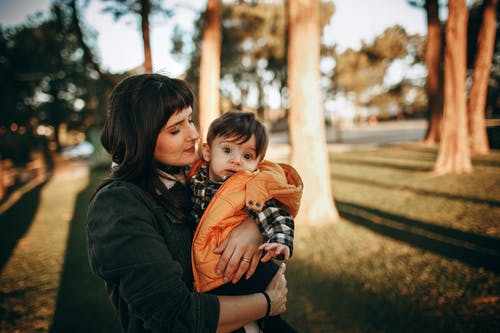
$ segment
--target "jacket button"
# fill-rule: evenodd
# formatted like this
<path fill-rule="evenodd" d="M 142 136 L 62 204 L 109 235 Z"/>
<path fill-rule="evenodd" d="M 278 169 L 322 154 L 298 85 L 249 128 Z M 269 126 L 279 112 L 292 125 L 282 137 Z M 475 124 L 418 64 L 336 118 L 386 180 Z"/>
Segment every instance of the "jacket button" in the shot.
<path fill-rule="evenodd" d="M 255 205 L 256 207 L 260 207 L 261 206 L 260 203 L 256 203 Z"/>
<path fill-rule="evenodd" d="M 249 200 L 248 203 L 248 205 L 252 206 L 253 205 L 253 201 L 251 200 Z"/>

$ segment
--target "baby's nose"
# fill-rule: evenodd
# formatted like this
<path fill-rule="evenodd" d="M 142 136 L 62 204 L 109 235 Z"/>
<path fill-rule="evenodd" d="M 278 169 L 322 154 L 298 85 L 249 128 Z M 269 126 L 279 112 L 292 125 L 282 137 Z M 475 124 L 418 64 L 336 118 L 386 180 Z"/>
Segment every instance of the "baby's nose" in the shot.
<path fill-rule="evenodd" d="M 238 156 L 234 156 L 231 158 L 231 162 L 236 165 L 240 165 L 241 164 L 240 157 Z"/>

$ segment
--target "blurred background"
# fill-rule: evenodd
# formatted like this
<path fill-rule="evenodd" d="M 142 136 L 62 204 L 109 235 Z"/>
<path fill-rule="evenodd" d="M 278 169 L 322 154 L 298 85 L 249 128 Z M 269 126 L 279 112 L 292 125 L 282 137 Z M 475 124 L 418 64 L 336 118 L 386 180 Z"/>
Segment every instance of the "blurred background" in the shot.
<path fill-rule="evenodd" d="M 500 330 L 500 150 L 500 44 L 497 0 L 354 0 L 309 1 L 282 0 L 196 1 L 128 0 L 0 0 L 0 332 L 117 331 L 117 324 L 101 283 L 88 269 L 84 228 L 88 196 L 107 172 L 111 161 L 100 145 L 100 134 L 111 89 L 127 75 L 154 72 L 188 80 L 195 92 L 195 120 L 203 134 L 212 119 L 231 109 L 255 112 L 268 128 L 272 139 L 267 158 L 292 163 L 303 177 L 306 185 L 301 213 L 297 219 L 297 250 L 289 265 L 290 303 L 286 318 L 303 332 L 496 331 Z"/>
<path fill-rule="evenodd" d="M 2 115 L 1 119 L 2 159 L 10 159 L 14 165 L 29 160 L 32 150 L 45 147 L 51 151 L 57 151 L 89 138 L 93 129 L 99 129 L 105 113 L 109 90 L 126 75 L 148 71 L 186 78 L 198 92 L 200 80 L 201 45 L 207 18 L 205 1 L 151 1 L 147 7 L 140 1 L 1 1 L 2 57 Z M 360 124 L 381 121 L 429 118 L 429 91 L 426 57 L 428 18 L 425 1 L 408 1 L 386 0 L 379 3 L 371 1 L 352 2 L 348 1 L 321 2 L 319 24 L 321 31 L 321 54 L 319 62 L 322 116 L 332 135 L 331 140 L 342 140 L 341 130 Z M 218 5 L 221 24 L 218 31 L 220 40 L 220 113 L 233 108 L 256 111 L 272 132 L 286 131 L 289 103 L 287 81 L 287 19 L 284 1 L 227 1 Z M 483 6 L 482 1 L 470 2 L 467 29 L 467 74 L 471 85 L 479 31 L 481 27 Z M 487 120 L 499 117 L 499 55 L 497 42 L 489 69 L 484 114 Z M 448 7 L 439 1 L 436 15 L 442 28 L 437 41 L 443 44 Z M 490 127 L 497 125 L 496 121 L 487 121 Z M 498 145 L 494 140 L 490 135 L 490 144 Z M 25 144 L 28 149 L 15 149 Z"/>

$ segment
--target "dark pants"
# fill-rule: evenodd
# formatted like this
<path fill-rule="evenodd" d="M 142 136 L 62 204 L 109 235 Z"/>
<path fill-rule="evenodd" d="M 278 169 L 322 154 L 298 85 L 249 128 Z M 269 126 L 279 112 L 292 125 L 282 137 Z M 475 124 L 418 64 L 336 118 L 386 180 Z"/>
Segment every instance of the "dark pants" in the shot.
<path fill-rule="evenodd" d="M 228 283 L 217 288 L 209 292 L 218 295 L 224 295 L 228 296 L 235 295 L 243 295 L 250 294 L 266 290 L 269 283 L 276 273 L 279 267 L 273 260 L 265 263 L 259 263 L 255 272 L 248 280 L 243 276 L 237 284 Z M 258 321 L 259 326 L 263 329 L 264 333 L 297 333 L 297 331 L 288 324 L 279 315 L 277 316 L 270 317 L 265 320 Z M 233 332 L 234 333 L 241 333 L 245 332 L 243 327 Z"/>

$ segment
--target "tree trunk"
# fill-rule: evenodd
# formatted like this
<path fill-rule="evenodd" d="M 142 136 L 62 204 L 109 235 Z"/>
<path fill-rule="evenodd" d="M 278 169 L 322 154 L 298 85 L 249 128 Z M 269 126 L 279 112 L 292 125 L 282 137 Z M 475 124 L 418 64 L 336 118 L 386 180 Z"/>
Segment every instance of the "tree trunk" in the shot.
<path fill-rule="evenodd" d="M 220 92 L 219 88 L 220 82 L 220 78 L 221 38 L 221 29 L 220 6 L 219 0 L 208 0 L 205 15 L 205 27 L 202 39 L 200 72 L 199 95 L 199 116 L 201 141 L 204 141 L 209 126 L 212 121 L 220 115 Z"/>
<path fill-rule="evenodd" d="M 446 30 L 444 101 L 443 131 L 437 160 L 434 168 L 436 173 L 440 174 L 447 173 L 458 173 L 469 172 L 472 170 L 468 140 L 466 100 L 466 56 L 468 9 L 464 0 L 449 0 L 448 4 L 449 10 L 449 15 Z"/>
<path fill-rule="evenodd" d="M 338 213 L 334 205 L 331 189 L 331 183 L 321 94 L 319 65 L 320 49 L 319 0 L 287 0 L 289 19 L 288 82 L 290 101 L 290 109 L 288 118 L 289 124 L 291 148 L 291 162 L 296 168 L 303 179 L 304 189 L 301 207 L 297 222 L 313 225 L 318 225 L 336 221 L 338 217 Z"/>
<path fill-rule="evenodd" d="M 489 147 L 486 130 L 485 121 L 485 110 L 490 72 L 494 50 L 496 29 L 496 8 L 498 0 L 485 0 L 484 5 L 484 9 L 482 22 L 477 42 L 477 52 L 474 65 L 473 74 L 473 81 L 471 89 L 468 108 L 469 122 L 470 149 L 472 154 L 489 154 Z"/>
<path fill-rule="evenodd" d="M 140 12 L 141 18 L 141 26 L 143 39 L 144 49 L 144 69 L 146 73 L 152 73 L 152 61 L 150 39 L 150 32 L 149 17 L 151 10 L 151 4 L 150 0 L 141 0 L 141 8 Z"/>
<path fill-rule="evenodd" d="M 441 136 L 441 124 L 443 113 L 443 98 L 441 60 L 441 29 L 439 20 L 437 0 L 427 0 L 425 4 L 427 15 L 427 24 L 428 28 L 427 43 L 425 58 L 428 70 L 427 83 L 428 102 L 429 106 L 428 127 L 425 142 L 429 144 L 439 143 Z"/>

